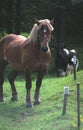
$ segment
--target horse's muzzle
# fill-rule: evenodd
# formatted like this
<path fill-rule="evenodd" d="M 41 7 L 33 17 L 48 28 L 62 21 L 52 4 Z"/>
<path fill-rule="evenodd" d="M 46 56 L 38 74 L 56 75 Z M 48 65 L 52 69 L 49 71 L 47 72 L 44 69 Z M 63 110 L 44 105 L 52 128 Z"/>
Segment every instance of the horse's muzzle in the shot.
<path fill-rule="evenodd" d="M 43 47 L 42 45 L 41 50 L 46 53 L 48 51 L 48 47 Z"/>

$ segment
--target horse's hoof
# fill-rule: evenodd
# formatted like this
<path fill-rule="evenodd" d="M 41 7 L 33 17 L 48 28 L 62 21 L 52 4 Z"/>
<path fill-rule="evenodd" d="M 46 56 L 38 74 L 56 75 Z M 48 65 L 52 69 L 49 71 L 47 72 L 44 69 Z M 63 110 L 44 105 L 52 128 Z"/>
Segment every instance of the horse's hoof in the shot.
<path fill-rule="evenodd" d="M 17 97 L 11 97 L 11 101 L 14 101 L 12 102 L 17 101 Z"/>
<path fill-rule="evenodd" d="M 39 105 L 41 103 L 40 99 L 39 101 L 35 101 L 34 104 L 35 105 Z"/>
<path fill-rule="evenodd" d="M 29 103 L 27 103 L 26 107 L 31 108 L 33 107 L 33 104 Z"/>

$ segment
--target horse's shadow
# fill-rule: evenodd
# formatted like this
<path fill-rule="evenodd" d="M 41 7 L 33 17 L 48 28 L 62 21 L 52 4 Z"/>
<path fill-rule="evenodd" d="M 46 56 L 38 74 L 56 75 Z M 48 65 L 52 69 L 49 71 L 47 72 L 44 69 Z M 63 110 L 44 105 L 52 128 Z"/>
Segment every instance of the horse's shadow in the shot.
<path fill-rule="evenodd" d="M 18 103 L 19 101 L 12 103 L 14 102 L 8 101 L 10 102 L 4 102 L 0 104 L 0 117 L 4 119 L 6 118 L 7 119 L 8 117 L 9 120 L 15 122 L 13 121 L 17 122 L 15 121 L 21 122 L 23 119 L 24 118 L 30 117 L 36 114 L 35 110 L 33 109 L 35 108 L 27 108 L 25 104 L 20 104 Z"/>

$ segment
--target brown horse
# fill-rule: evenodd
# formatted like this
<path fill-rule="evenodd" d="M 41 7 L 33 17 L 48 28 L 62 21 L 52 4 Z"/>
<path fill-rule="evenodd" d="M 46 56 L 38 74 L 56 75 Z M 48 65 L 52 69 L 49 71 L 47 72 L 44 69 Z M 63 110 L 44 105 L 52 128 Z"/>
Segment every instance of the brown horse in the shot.
<path fill-rule="evenodd" d="M 11 100 L 13 101 L 17 100 L 17 93 L 16 88 L 14 82 L 16 77 L 19 73 L 20 72 L 24 72 L 25 76 L 26 84 L 26 88 L 27 92 L 26 97 L 27 107 L 32 107 L 31 98 L 30 98 L 31 82 L 31 75 L 33 72 L 37 72 L 38 74 L 37 80 L 36 83 L 36 87 L 34 97 L 34 104 L 36 104 L 36 105 L 40 103 L 39 94 L 42 79 L 48 68 L 49 63 L 51 58 L 51 51 L 50 53 L 49 43 L 51 39 L 51 33 L 53 30 L 53 19 L 51 20 L 46 19 L 42 20 L 37 20 L 36 18 L 35 22 L 36 22 L 33 27 L 28 38 L 25 38 L 24 36 L 12 34 L 9 34 L 4 37 L 0 40 L 0 102 L 3 101 L 3 84 L 4 80 L 3 73 L 7 63 L 11 64 L 11 65 L 13 68 L 12 72 L 8 75 L 8 77 L 11 87 L 12 92 L 12 96 Z"/>

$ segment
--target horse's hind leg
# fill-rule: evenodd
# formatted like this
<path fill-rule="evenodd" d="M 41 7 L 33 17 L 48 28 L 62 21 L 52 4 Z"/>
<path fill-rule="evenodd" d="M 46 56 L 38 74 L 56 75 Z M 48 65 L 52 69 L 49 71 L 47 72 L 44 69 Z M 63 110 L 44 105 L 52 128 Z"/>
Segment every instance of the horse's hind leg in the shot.
<path fill-rule="evenodd" d="M 0 102 L 4 101 L 3 98 L 3 84 L 4 80 L 3 76 L 3 72 L 0 71 Z"/>
<path fill-rule="evenodd" d="M 4 101 L 3 98 L 3 89 L 4 77 L 4 71 L 5 67 L 8 63 L 4 61 L 0 61 L 0 102 Z"/>
<path fill-rule="evenodd" d="M 18 100 L 17 99 L 17 93 L 16 88 L 14 83 L 15 79 L 18 74 L 18 72 L 14 70 L 8 75 L 8 78 L 11 86 L 12 94 L 11 100 L 14 101 Z"/>

